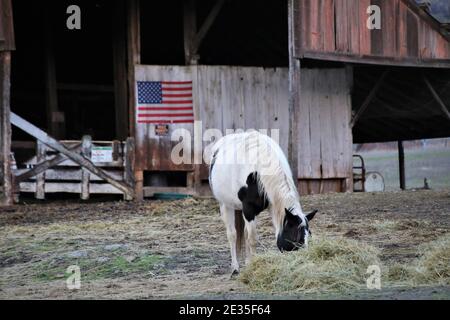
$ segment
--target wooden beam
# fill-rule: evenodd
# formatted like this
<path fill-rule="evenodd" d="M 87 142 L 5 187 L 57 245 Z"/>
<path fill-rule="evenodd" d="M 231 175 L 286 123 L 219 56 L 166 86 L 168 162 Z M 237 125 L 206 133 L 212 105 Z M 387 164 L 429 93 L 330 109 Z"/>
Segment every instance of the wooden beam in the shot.
<path fill-rule="evenodd" d="M 133 138 L 127 138 L 124 149 L 124 180 L 127 184 L 133 188 L 135 188 L 135 178 L 134 174 L 135 164 L 135 139 Z M 131 200 L 133 199 L 125 195 L 124 200 Z"/>
<path fill-rule="evenodd" d="M 295 0 L 288 0 L 288 31 L 289 45 L 288 49 L 289 57 L 289 112 L 290 116 L 289 121 L 288 150 L 288 158 L 291 168 L 295 185 L 298 186 L 298 158 L 299 154 L 298 145 L 298 124 L 301 93 L 301 85 L 300 81 L 301 77 L 300 75 L 301 69 L 300 60 L 294 57 L 295 45 L 295 34 L 297 31 L 294 24 L 295 7 Z"/>
<path fill-rule="evenodd" d="M 336 52 L 331 53 L 309 50 L 304 52 L 300 55 L 296 55 L 295 57 L 301 59 L 305 58 L 328 61 L 354 63 L 362 63 L 370 65 L 401 66 L 413 67 L 418 68 L 418 67 L 433 68 L 450 68 L 450 59 L 409 58 L 407 57 L 400 59 L 382 56 L 360 55 Z"/>
<path fill-rule="evenodd" d="M 135 67 L 141 62 L 140 41 L 140 0 L 131 0 L 126 2 L 127 4 L 127 46 L 128 68 L 127 72 L 128 76 L 128 97 L 129 119 L 129 131 L 131 136 L 136 137 L 136 121 L 135 117 L 136 111 L 136 90 Z M 143 194 L 142 190 L 143 186 L 143 179 L 139 180 L 135 180 L 134 189 L 134 199 L 139 200 L 143 200 Z"/>
<path fill-rule="evenodd" d="M 188 65 L 193 65 L 197 64 L 198 58 L 195 54 L 194 49 L 194 43 L 196 35 L 197 28 L 196 5 L 196 0 L 185 0 L 184 3 L 183 12 L 184 42 L 185 64 Z"/>
<path fill-rule="evenodd" d="M 56 73 L 53 34 L 53 30 L 51 22 L 51 8 L 49 4 L 45 4 L 45 19 L 44 42 L 45 50 L 44 48 L 45 64 L 45 85 L 46 89 L 45 94 L 46 107 L 47 125 L 47 129 L 51 135 L 59 139 L 63 138 L 65 134 L 65 123 L 64 114 L 58 110 L 58 99 L 57 86 Z"/>
<path fill-rule="evenodd" d="M 450 113 L 449 111 L 440 97 L 431 84 L 428 79 L 424 76 L 423 77 L 423 78 L 428 88 L 432 94 L 434 98 L 440 107 L 442 111 L 446 116 L 450 121 Z"/>
<path fill-rule="evenodd" d="M 199 48 L 204 38 L 214 22 L 223 6 L 225 2 L 225 0 L 217 0 L 217 1 L 200 28 L 195 37 L 193 43 L 192 52 L 194 55 L 197 54 Z"/>
<path fill-rule="evenodd" d="M 0 198 L 0 206 L 8 206 L 13 204 L 13 187 L 10 158 L 11 148 L 11 136 L 10 113 L 10 86 L 11 64 L 11 53 L 6 51 L 7 52 L 0 52 L 0 166 L 1 164 L 0 173 L 0 185 L 1 189 Z"/>
<path fill-rule="evenodd" d="M 133 196 L 134 192 L 130 186 L 128 186 L 124 183 L 117 181 L 103 170 L 97 167 L 88 159 L 79 154 L 73 152 L 67 149 L 66 147 L 43 131 L 26 120 L 11 112 L 11 123 L 35 138 L 41 141 L 49 147 L 63 154 L 73 161 L 80 165 L 82 167 L 88 169 L 92 173 L 103 179 L 126 194 Z"/>
<path fill-rule="evenodd" d="M 350 124 L 350 127 L 353 128 L 356 123 L 361 116 L 366 110 L 370 104 L 377 93 L 383 82 L 385 78 L 389 73 L 389 70 L 385 70 L 380 77 L 371 91 L 362 104 L 353 118 Z"/>
<path fill-rule="evenodd" d="M 405 176 L 405 165 L 404 152 L 403 141 L 398 141 L 398 149 L 399 169 L 400 188 L 404 190 L 406 189 Z"/>
<path fill-rule="evenodd" d="M 15 177 L 15 182 L 19 183 L 35 176 L 46 171 L 48 169 L 55 166 L 64 161 L 68 158 L 60 153 L 52 158 L 41 163 L 35 166 L 31 169 Z M 67 149 L 73 152 L 76 152 L 80 150 L 80 146 L 79 144 L 77 145 Z"/>
<path fill-rule="evenodd" d="M 90 196 L 89 188 L 90 186 L 90 175 L 89 171 L 85 168 L 82 168 L 81 187 L 81 192 L 80 196 L 82 200 L 88 200 Z M 92 151 L 92 140 L 91 136 L 87 135 L 86 135 L 82 137 L 82 154 L 85 158 L 90 159 L 91 159 Z"/>
<path fill-rule="evenodd" d="M 44 200 L 45 198 L 45 172 L 41 172 L 43 173 L 38 174 L 36 178 L 36 182 L 35 198 L 40 200 Z M 36 157 L 37 161 L 42 162 L 46 160 L 47 147 L 44 143 L 38 140 L 37 143 L 36 153 Z"/>
<path fill-rule="evenodd" d="M 113 42 L 114 90 L 115 123 L 116 139 L 125 140 L 128 136 L 128 118 L 129 114 L 128 109 L 128 97 L 127 74 L 127 58 L 126 35 L 126 17 L 125 13 L 126 3 L 122 0 L 114 0 L 114 4 L 112 24 L 113 34 Z"/>

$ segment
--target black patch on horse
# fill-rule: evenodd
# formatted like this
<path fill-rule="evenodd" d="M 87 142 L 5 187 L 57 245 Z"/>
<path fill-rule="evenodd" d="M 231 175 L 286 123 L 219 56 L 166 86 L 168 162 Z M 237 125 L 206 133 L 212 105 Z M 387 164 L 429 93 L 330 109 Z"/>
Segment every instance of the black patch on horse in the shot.
<path fill-rule="evenodd" d="M 254 172 L 249 175 L 246 180 L 247 186 L 240 189 L 238 193 L 238 197 L 242 203 L 243 207 L 243 214 L 247 221 L 253 221 L 257 215 L 268 207 L 269 203 L 265 196 L 258 191 L 258 173 Z"/>

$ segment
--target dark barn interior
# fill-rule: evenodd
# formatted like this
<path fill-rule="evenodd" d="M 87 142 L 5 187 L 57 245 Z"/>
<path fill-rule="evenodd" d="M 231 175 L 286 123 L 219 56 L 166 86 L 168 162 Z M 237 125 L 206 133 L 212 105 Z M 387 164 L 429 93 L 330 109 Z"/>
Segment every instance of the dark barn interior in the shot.
<path fill-rule="evenodd" d="M 443 101 L 450 102 L 450 75 L 448 70 L 440 69 L 401 67 L 377 67 L 356 65 L 354 69 L 354 85 L 352 97 L 353 113 L 357 111 L 385 71 L 389 70 L 376 94 L 359 120 L 353 128 L 353 143 L 386 142 L 390 141 L 422 139 L 427 138 L 440 138 L 450 136 L 450 119 L 431 92 L 426 82 L 428 80 L 433 89 Z"/>
<path fill-rule="evenodd" d="M 114 123 L 113 61 L 112 48 L 112 30 L 113 22 L 111 1 L 75 1 L 83 8 L 82 27 L 79 31 L 68 30 L 65 26 L 67 17 L 65 10 L 74 1 L 46 1 L 28 3 L 14 2 L 14 21 L 17 49 L 12 56 L 12 84 L 11 99 L 12 111 L 32 121 L 38 126 L 51 132 L 60 139 L 80 139 L 83 134 L 91 134 L 96 140 L 110 140 L 116 137 Z M 54 84 L 56 87 L 55 106 L 61 121 L 57 128 L 49 128 L 49 112 L 54 111 L 48 109 L 49 100 Z M 27 140 L 25 134 L 18 130 L 13 132 L 13 140 Z"/>
<path fill-rule="evenodd" d="M 260 1 L 254 0 L 243 1 L 233 0 L 225 2 L 214 22 L 206 34 L 200 46 L 198 64 L 207 65 L 225 65 L 248 66 L 277 67 L 288 67 L 289 58 L 288 53 L 288 36 L 287 1 L 266 0 L 262 6 Z M 183 22 L 184 0 L 171 0 L 162 2 L 141 1 L 141 63 L 149 65 L 184 65 Z M 201 26 L 214 6 L 215 1 L 201 0 L 195 4 L 197 27 Z"/>

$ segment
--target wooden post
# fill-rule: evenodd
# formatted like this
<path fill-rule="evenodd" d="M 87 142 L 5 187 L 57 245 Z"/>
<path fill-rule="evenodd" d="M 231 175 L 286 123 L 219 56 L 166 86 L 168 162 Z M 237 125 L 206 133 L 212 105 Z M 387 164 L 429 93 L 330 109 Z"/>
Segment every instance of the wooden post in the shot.
<path fill-rule="evenodd" d="M 90 192 L 89 188 L 90 182 L 90 173 L 88 169 L 81 167 L 82 172 L 81 191 L 81 199 L 84 200 L 88 200 L 90 196 Z M 82 137 L 82 154 L 85 158 L 90 160 L 91 159 L 92 151 L 92 140 L 91 136 L 87 135 L 86 135 Z"/>
<path fill-rule="evenodd" d="M 196 4 L 196 0 L 185 0 L 184 3 L 184 11 L 183 15 L 184 19 L 183 21 L 184 29 L 184 41 L 185 63 L 187 65 L 196 65 L 198 59 L 194 51 L 194 43 L 196 35 L 197 29 Z"/>
<path fill-rule="evenodd" d="M 404 152 L 403 141 L 398 141 L 398 149 L 399 169 L 400 188 L 404 190 L 406 189 L 405 176 L 405 165 Z"/>
<path fill-rule="evenodd" d="M 135 187 L 134 166 L 135 168 L 135 143 L 134 138 L 127 138 L 124 149 L 124 180 L 130 187 L 134 189 Z M 133 198 L 128 195 L 124 195 L 124 200 L 133 200 Z"/>
<path fill-rule="evenodd" d="M 11 62 L 11 54 L 8 50 L 4 52 L 0 52 L 0 166 L 1 164 L 0 173 L 1 182 L 0 180 L 0 206 L 8 206 L 13 204 L 13 189 L 11 167 L 10 163 L 11 143 L 10 107 L 10 84 Z"/>
<path fill-rule="evenodd" d="M 128 110 L 127 65 L 126 27 L 125 2 L 121 0 L 114 0 L 114 9 L 112 22 L 113 36 L 113 55 L 114 77 L 115 116 L 116 124 L 116 137 L 122 141 L 128 137 Z"/>
<path fill-rule="evenodd" d="M 36 176 L 36 185 L 35 198 L 40 200 L 44 200 L 45 198 L 45 172 L 42 172 Z M 41 163 L 45 161 L 46 161 L 46 156 L 47 148 L 42 142 L 38 140 L 36 146 L 36 155 L 37 163 Z"/>
<path fill-rule="evenodd" d="M 136 100 L 136 89 L 135 66 L 141 62 L 140 41 L 140 0 L 131 0 L 127 2 L 127 36 L 128 70 L 128 103 L 130 112 L 129 113 L 129 129 L 134 137 L 136 134 L 135 116 Z M 133 169 L 134 175 L 134 199 L 140 201 L 144 199 L 143 188 L 143 171 L 136 171 L 135 165 Z M 135 155 L 133 155 L 133 161 L 135 161 Z M 134 147 L 134 154 L 136 151 Z"/>
<path fill-rule="evenodd" d="M 128 66 L 127 70 L 128 82 L 128 95 L 129 117 L 129 131 L 133 136 L 135 132 L 135 118 L 136 96 L 135 67 L 135 66 L 141 62 L 140 43 L 140 0 L 130 0 L 126 2 L 127 6 L 127 54 Z"/>
<path fill-rule="evenodd" d="M 58 99 L 56 75 L 53 34 L 53 30 L 51 22 L 50 6 L 47 4 L 45 8 L 45 26 L 44 35 L 45 39 L 44 43 L 45 47 L 45 64 L 46 104 L 47 126 L 49 133 L 58 139 L 65 137 L 65 123 L 64 114 L 58 110 Z"/>
<path fill-rule="evenodd" d="M 144 198 L 144 192 L 143 188 L 144 180 L 144 175 L 142 170 L 137 170 L 134 175 L 135 177 L 135 189 L 134 187 L 135 195 L 135 200 L 138 201 L 142 201 Z"/>
<path fill-rule="evenodd" d="M 300 75 L 301 69 L 300 60 L 294 57 L 295 47 L 295 34 L 300 31 L 295 29 L 295 24 L 294 19 L 295 9 L 294 11 L 295 0 L 288 0 L 288 26 L 289 30 L 288 34 L 289 42 L 289 112 L 290 116 L 289 120 L 288 152 L 288 157 L 292 172 L 295 185 L 298 186 L 298 152 L 299 154 L 298 145 L 298 130 L 299 108 L 301 96 L 300 83 Z"/>

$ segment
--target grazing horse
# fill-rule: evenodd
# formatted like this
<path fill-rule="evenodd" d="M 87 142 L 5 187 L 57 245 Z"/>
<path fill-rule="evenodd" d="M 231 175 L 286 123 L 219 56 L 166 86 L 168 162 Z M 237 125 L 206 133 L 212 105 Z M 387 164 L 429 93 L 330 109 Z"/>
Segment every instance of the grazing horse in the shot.
<path fill-rule="evenodd" d="M 220 204 L 220 210 L 221 216 L 226 226 L 232 261 L 231 266 L 233 275 L 239 273 L 239 265 L 237 257 L 237 233 L 235 225 L 235 210 L 240 210 L 243 214 L 247 233 L 246 250 L 246 264 L 256 251 L 256 216 L 266 208 L 271 213 L 277 244 L 280 251 L 290 251 L 295 250 L 302 246 L 307 246 L 310 233 L 308 222 L 313 218 L 317 210 L 305 215 L 301 207 L 298 194 L 287 159 L 278 144 L 268 136 L 255 131 L 227 135 L 216 142 L 211 149 L 211 155 L 209 173 L 209 181 L 213 194 Z"/>

